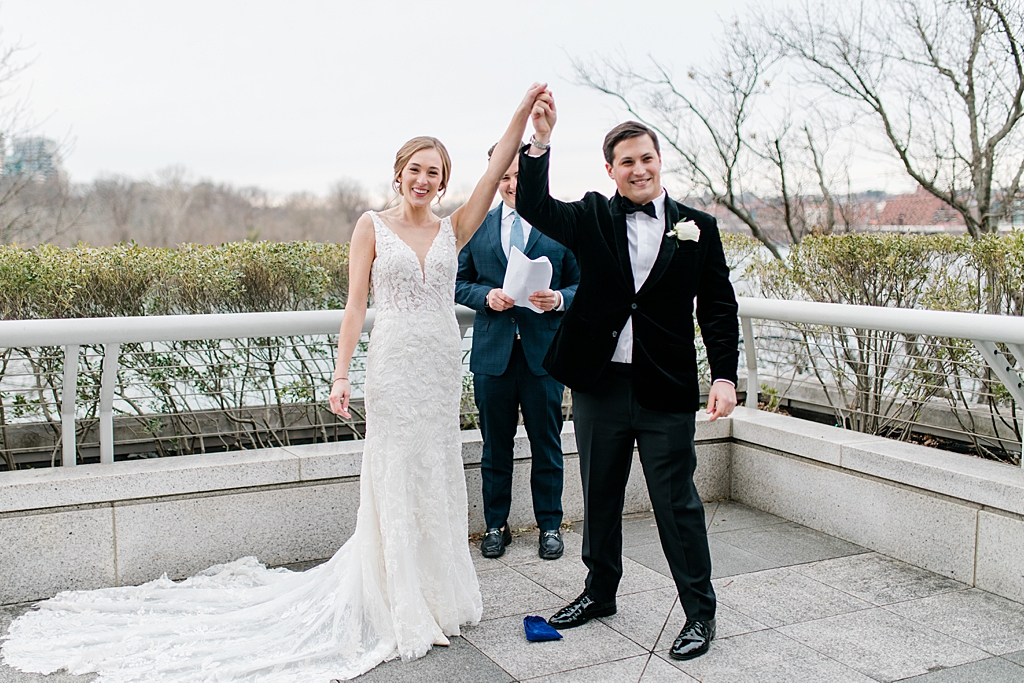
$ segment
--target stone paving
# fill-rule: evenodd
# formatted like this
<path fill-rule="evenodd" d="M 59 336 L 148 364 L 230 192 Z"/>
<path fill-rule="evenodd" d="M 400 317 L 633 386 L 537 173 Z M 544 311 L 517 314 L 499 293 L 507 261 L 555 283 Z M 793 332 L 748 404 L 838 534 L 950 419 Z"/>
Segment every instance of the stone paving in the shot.
<path fill-rule="evenodd" d="M 1024 606 L 739 504 L 724 502 L 706 504 L 716 590 L 719 598 L 718 637 L 707 655 L 689 662 L 672 662 L 666 651 L 683 622 L 651 515 L 634 515 L 624 519 L 624 571 L 616 615 L 564 632 L 564 640 L 546 643 L 527 643 L 521 621 L 527 613 L 547 616 L 580 593 L 586 571 L 579 557 L 582 541 L 580 524 L 565 533 L 566 553 L 560 561 L 548 562 L 537 559 L 537 531 L 519 533 L 503 558 L 489 561 L 474 553 L 484 599 L 484 620 L 446 648 L 437 648 L 413 663 L 388 662 L 356 680 L 362 683 L 602 683 L 802 683 L 913 681 L 917 683 L 1024 683 Z M 26 675 L 0 665 L 0 683 L 86 683 L 94 676 Z M 30 605 L 0 606 L 0 633 L 18 615 Z"/>

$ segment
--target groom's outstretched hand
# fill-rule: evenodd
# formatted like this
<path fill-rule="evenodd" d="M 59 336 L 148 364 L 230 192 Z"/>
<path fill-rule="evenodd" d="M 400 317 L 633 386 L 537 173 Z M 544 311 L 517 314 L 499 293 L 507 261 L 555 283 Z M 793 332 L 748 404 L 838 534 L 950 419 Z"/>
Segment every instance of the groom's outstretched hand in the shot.
<path fill-rule="evenodd" d="M 550 139 L 552 131 L 557 119 L 557 114 L 553 97 L 549 90 L 538 96 L 534 104 L 531 114 L 531 119 L 534 128 L 536 141 L 546 145 Z M 535 147 L 531 150 L 531 154 L 538 155 L 546 151 Z"/>
<path fill-rule="evenodd" d="M 717 418 L 729 416 L 737 404 L 735 387 L 731 383 L 724 381 L 713 383 L 709 392 L 708 401 L 707 412 L 710 416 L 710 421 L 716 420 Z"/>

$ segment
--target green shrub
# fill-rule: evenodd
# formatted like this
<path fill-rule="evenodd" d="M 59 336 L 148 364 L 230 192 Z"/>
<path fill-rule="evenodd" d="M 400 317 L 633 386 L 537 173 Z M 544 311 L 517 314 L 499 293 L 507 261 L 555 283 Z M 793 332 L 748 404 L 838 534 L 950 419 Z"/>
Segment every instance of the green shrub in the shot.
<path fill-rule="evenodd" d="M 1012 397 L 995 378 L 971 341 L 869 330 L 782 323 L 761 323 L 759 338 L 772 346 L 769 356 L 782 368 L 808 368 L 821 386 L 841 425 L 864 432 L 909 438 L 924 407 L 944 398 L 963 432 L 972 438 L 975 453 L 1012 462 L 1019 456 L 1006 448 L 1007 440 L 1020 440 L 1021 428 Z M 1020 315 L 1024 309 L 1024 234 L 1014 233 L 1007 236 L 987 236 L 980 240 L 946 235 L 912 236 L 885 234 L 856 234 L 810 237 L 792 248 L 785 263 L 759 253 L 745 273 L 756 291 L 764 297 L 874 306 Z M 979 437 L 980 423 L 988 423 L 987 431 L 1005 438 Z"/>
<path fill-rule="evenodd" d="M 174 249 L 146 248 L 132 243 L 99 249 L 82 245 L 66 249 L 45 245 L 29 249 L 16 246 L 0 246 L 0 319 L 19 319 L 93 317 L 292 310 L 312 310 L 343 307 L 347 294 L 348 245 L 326 244 L 310 242 L 238 242 L 215 247 L 187 244 Z"/>

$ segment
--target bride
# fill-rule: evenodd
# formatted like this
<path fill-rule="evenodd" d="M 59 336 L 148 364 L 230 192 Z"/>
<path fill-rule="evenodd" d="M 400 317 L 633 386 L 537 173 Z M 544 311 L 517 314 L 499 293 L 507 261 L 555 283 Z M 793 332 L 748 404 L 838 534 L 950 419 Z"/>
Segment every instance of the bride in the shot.
<path fill-rule="evenodd" d="M 368 354 L 365 387 L 366 431 L 356 532 L 328 562 L 302 573 L 266 568 L 251 557 L 216 566 L 179 583 L 163 578 L 138 586 L 61 593 L 13 622 L 1 650 L 6 663 L 19 670 L 47 674 L 63 668 L 72 674 L 99 673 L 99 683 L 197 683 L 201 682 L 306 683 L 353 678 L 396 656 L 410 661 L 481 618 L 481 598 L 468 547 L 466 492 L 459 431 L 461 344 L 453 305 L 458 252 L 482 222 L 503 175 L 517 153 L 534 101 L 548 97 L 545 86 L 536 83 L 525 95 L 469 200 L 449 217 L 438 220 L 429 207 L 448 185 L 451 162 L 443 145 L 435 138 L 413 138 L 396 155 L 394 182 L 401 202 L 383 213 L 368 212 L 357 221 L 350 252 L 350 291 L 340 334 L 331 409 L 347 417 L 351 391 L 346 373 L 365 317 L 368 291 L 372 283 L 377 313 Z"/>

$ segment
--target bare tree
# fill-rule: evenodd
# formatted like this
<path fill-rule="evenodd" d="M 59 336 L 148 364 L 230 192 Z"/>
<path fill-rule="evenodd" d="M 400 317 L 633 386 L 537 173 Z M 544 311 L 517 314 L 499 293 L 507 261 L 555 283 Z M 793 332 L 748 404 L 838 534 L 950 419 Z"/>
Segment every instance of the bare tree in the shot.
<path fill-rule="evenodd" d="M 605 58 L 593 64 L 574 59 L 573 66 L 579 83 L 618 99 L 634 117 L 655 129 L 677 158 L 679 166 L 668 169 L 687 184 L 687 190 L 697 196 L 706 195 L 733 214 L 751 230 L 751 234 L 781 259 L 778 249 L 767 235 L 748 204 L 745 183 L 750 181 L 749 170 L 759 161 L 748 145 L 752 116 L 758 101 L 769 89 L 768 75 L 777 59 L 770 43 L 751 36 L 734 22 L 717 58 L 705 68 L 693 68 L 686 74 L 686 87 L 676 81 L 668 68 L 652 55 L 647 70 L 637 70 L 621 59 Z"/>
<path fill-rule="evenodd" d="M 131 223 L 137 209 L 140 197 L 139 184 L 135 181 L 124 176 L 117 175 L 99 179 L 94 182 L 91 192 L 95 205 L 100 212 L 109 212 L 108 216 L 111 239 L 116 242 L 130 241 L 135 237 L 131 231 Z"/>
<path fill-rule="evenodd" d="M 23 57 L 24 51 L 19 45 L 6 43 L 0 30 L 0 243 L 25 242 L 37 242 L 57 238 L 72 227 L 81 211 L 67 178 L 59 172 L 59 159 L 70 147 L 70 141 L 66 140 L 47 149 L 47 154 L 57 161 L 56 167 L 44 175 L 31 171 L 23 172 L 9 162 L 19 160 L 6 158 L 9 146 L 31 135 L 35 127 L 30 123 L 28 105 L 18 97 L 17 78 L 31 63 Z"/>
<path fill-rule="evenodd" d="M 81 187 L 67 186 L 72 200 L 70 207 L 85 212 L 72 231 L 55 237 L 50 241 L 67 245 L 82 241 L 99 246 L 130 240 L 144 246 L 172 246 L 187 242 L 209 244 L 248 240 L 292 241 L 297 240 L 343 243 L 349 241 L 356 221 L 363 212 L 374 205 L 374 200 L 354 181 L 338 181 L 327 196 L 310 193 L 299 193 L 276 198 L 266 191 L 252 186 L 239 188 L 206 180 L 192 182 L 186 169 L 176 168 L 161 172 L 156 179 L 134 179 L 122 176 L 110 176 Z"/>
<path fill-rule="evenodd" d="M 340 215 L 347 221 L 355 222 L 368 208 L 372 204 L 365 190 L 357 182 L 350 180 L 341 180 L 332 185 L 328 197 L 331 209 Z"/>
<path fill-rule="evenodd" d="M 750 230 L 751 234 L 781 260 L 777 239 L 798 243 L 811 228 L 806 188 L 826 186 L 832 180 L 825 172 L 824 156 L 829 145 L 816 142 L 817 129 L 796 120 L 793 112 L 802 111 L 785 89 L 773 84 L 780 73 L 781 53 L 775 40 L 755 26 L 735 21 L 726 25 L 720 53 L 703 66 L 691 68 L 683 79 L 676 79 L 667 66 L 652 56 L 646 69 L 635 69 L 623 59 L 603 59 L 592 62 L 573 61 L 577 82 L 618 99 L 633 116 L 657 130 L 676 164 L 666 170 L 682 181 L 690 195 L 707 198 L 729 212 Z M 836 209 L 826 188 L 825 210 L 817 210 L 825 216 L 826 230 L 832 231 Z"/>
<path fill-rule="evenodd" d="M 963 218 L 972 237 L 997 231 L 999 214 L 1007 212 L 1021 194 L 1021 180 L 1024 169 L 1020 122 L 1024 115 L 1024 59 L 1021 46 L 1024 24 L 1019 0 L 862 0 L 856 4 L 807 1 L 800 11 L 765 17 L 764 22 L 776 40 L 804 69 L 806 82 L 863 107 L 875 122 L 886 145 L 893 150 L 907 173 L 929 192 L 954 208 Z"/>
<path fill-rule="evenodd" d="M 188 170 L 182 166 L 170 166 L 157 172 L 158 184 L 158 199 L 163 209 L 162 219 L 157 224 L 157 229 L 153 237 L 157 246 L 168 246 L 172 244 L 172 236 L 180 235 L 183 222 L 195 197 L 196 186 L 188 182 Z"/>

